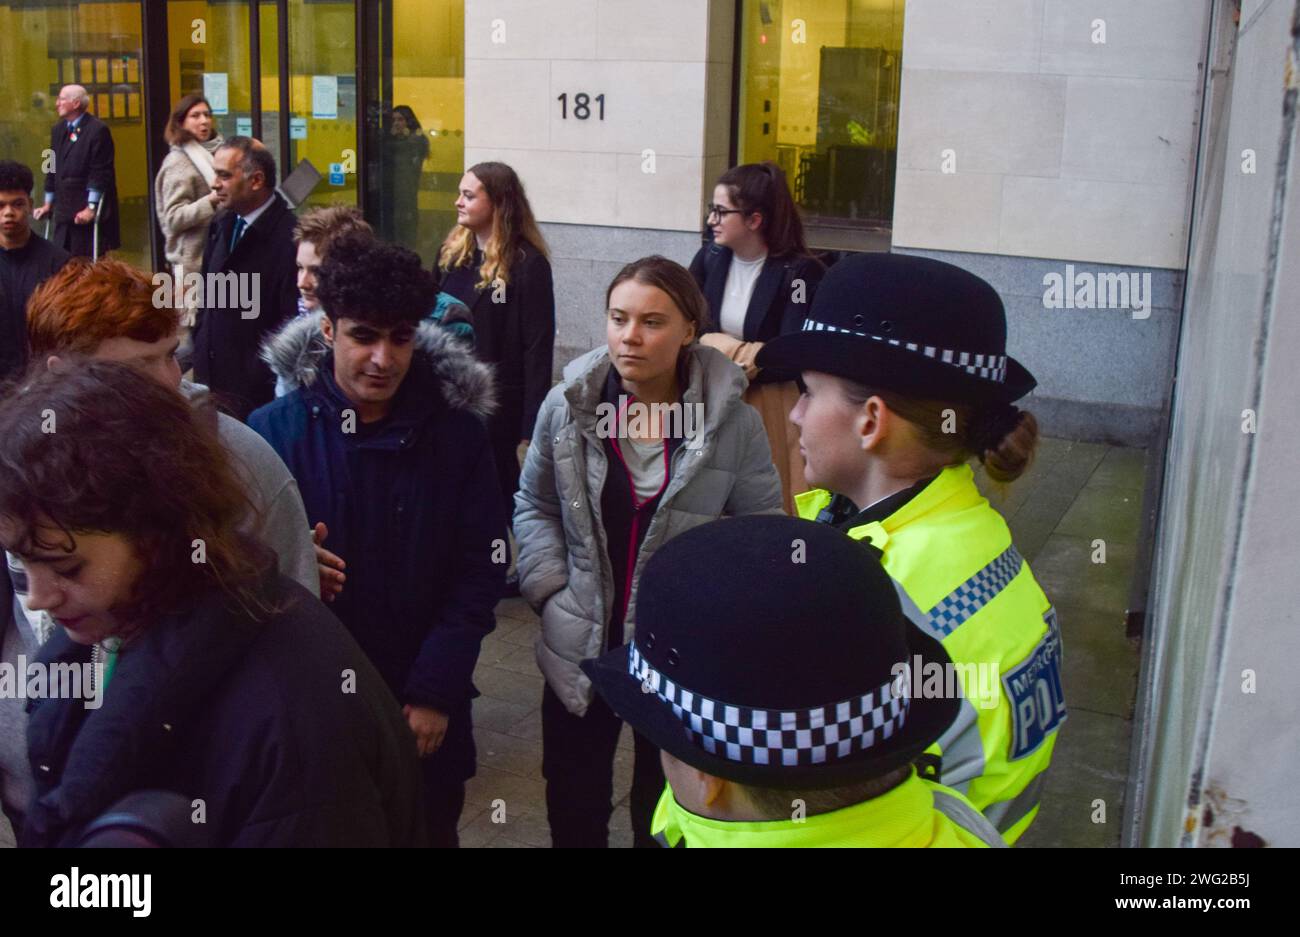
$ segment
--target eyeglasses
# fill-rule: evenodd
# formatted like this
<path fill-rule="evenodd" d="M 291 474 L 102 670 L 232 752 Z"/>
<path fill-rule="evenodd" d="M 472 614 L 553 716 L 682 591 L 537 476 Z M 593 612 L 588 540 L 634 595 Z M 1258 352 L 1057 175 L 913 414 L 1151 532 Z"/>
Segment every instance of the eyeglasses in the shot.
<path fill-rule="evenodd" d="M 727 215 L 735 213 L 744 214 L 749 214 L 749 212 L 737 209 L 727 209 L 721 206 L 714 204 L 710 204 L 706 206 L 707 210 L 707 217 L 718 216 L 720 220 Z"/>

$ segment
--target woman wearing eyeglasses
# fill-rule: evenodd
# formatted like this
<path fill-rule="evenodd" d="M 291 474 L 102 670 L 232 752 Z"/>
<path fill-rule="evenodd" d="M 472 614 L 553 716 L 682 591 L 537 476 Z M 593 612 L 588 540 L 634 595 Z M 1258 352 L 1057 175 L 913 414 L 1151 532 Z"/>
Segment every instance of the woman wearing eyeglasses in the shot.
<path fill-rule="evenodd" d="M 781 483 L 785 511 L 793 514 L 793 496 L 807 489 L 797 439 L 786 417 L 800 396 L 791 375 L 759 368 L 754 361 L 763 344 L 780 335 L 799 331 L 825 269 L 808 251 L 801 221 L 783 172 L 772 162 L 736 166 L 719 177 L 707 219 L 714 242 L 701 248 L 689 267 L 708 303 L 714 328 L 699 340 L 727 355 L 744 370 L 751 383 L 743 399 L 761 413 Z"/>

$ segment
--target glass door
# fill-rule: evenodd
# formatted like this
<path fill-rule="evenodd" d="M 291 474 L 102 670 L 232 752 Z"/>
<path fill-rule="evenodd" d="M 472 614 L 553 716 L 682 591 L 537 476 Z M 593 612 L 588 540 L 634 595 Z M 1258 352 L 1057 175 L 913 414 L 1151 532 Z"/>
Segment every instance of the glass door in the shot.
<path fill-rule="evenodd" d="M 208 98 L 217 131 L 224 137 L 254 135 L 252 104 L 253 79 L 250 56 L 249 6 L 242 3 L 208 2 L 204 0 L 170 0 L 167 11 L 169 84 L 172 106 L 186 94 L 199 93 Z M 165 126 L 165 114 L 158 126 Z"/>
<path fill-rule="evenodd" d="M 306 158 L 324 177 L 305 205 L 358 204 L 357 80 L 356 11 L 354 2 L 319 2 L 304 0 L 288 0 L 289 161 L 287 169 L 292 169 Z"/>
<path fill-rule="evenodd" d="M 417 251 L 428 265 L 434 263 L 439 245 L 455 222 L 456 189 L 464 168 L 464 0 L 366 0 L 367 86 L 375 100 L 366 112 L 366 210 L 381 237 Z"/>

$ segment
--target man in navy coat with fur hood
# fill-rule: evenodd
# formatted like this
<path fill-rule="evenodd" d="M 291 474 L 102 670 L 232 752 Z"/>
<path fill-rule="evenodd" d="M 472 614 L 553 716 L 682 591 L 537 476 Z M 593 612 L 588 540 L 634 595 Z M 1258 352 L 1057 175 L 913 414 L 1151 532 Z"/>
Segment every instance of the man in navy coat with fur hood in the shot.
<path fill-rule="evenodd" d="M 416 254 L 400 247 L 366 239 L 345 239 L 334 246 L 319 271 L 317 292 L 325 313 L 295 318 L 266 344 L 263 357 L 293 391 L 252 413 L 247 422 L 273 446 L 296 478 L 311 523 L 325 525 L 323 546 L 345 562 L 341 584 L 322 583 L 325 596 L 402 703 L 422 761 L 431 843 L 454 847 L 466 780 L 475 773 L 476 756 L 471 722 L 472 676 L 483 637 L 494 628 L 494 606 L 502 594 L 507 566 L 506 527 L 484 419 L 494 406 L 493 375 L 446 331 L 421 320 L 435 303 L 436 286 Z"/>

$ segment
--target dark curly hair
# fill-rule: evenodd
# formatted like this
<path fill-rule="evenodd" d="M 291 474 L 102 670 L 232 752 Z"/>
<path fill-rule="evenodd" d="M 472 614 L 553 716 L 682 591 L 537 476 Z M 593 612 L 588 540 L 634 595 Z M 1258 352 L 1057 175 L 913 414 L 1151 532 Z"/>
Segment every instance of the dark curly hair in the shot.
<path fill-rule="evenodd" d="M 34 179 L 32 171 L 25 165 L 19 162 L 11 160 L 0 160 L 0 191 L 21 191 L 30 196 L 34 186 Z"/>
<path fill-rule="evenodd" d="M 424 269 L 418 254 L 404 247 L 351 234 L 334 241 L 318 272 L 316 292 L 322 307 L 333 323 L 340 318 L 355 319 L 382 330 L 417 323 L 434 309 L 438 290 L 433 274 Z"/>
<path fill-rule="evenodd" d="M 258 620 L 276 609 L 262 598 L 259 580 L 274 558 L 269 548 L 239 531 L 254 510 L 217 434 L 215 411 L 194 407 L 178 393 L 120 363 L 75 358 L 57 372 L 36 364 L 0 398 L 0 515 L 18 531 L 4 547 L 22 557 L 35 552 L 74 552 L 76 532 L 99 532 L 123 535 L 132 545 L 144 568 L 118 615 L 133 624 L 126 635 L 154 623 L 159 617 L 186 609 L 200 594 L 220 588 L 231 603 Z M 196 541 L 202 540 L 205 557 L 195 562 Z M 46 532 L 52 527 L 63 535 L 52 537 Z"/>

